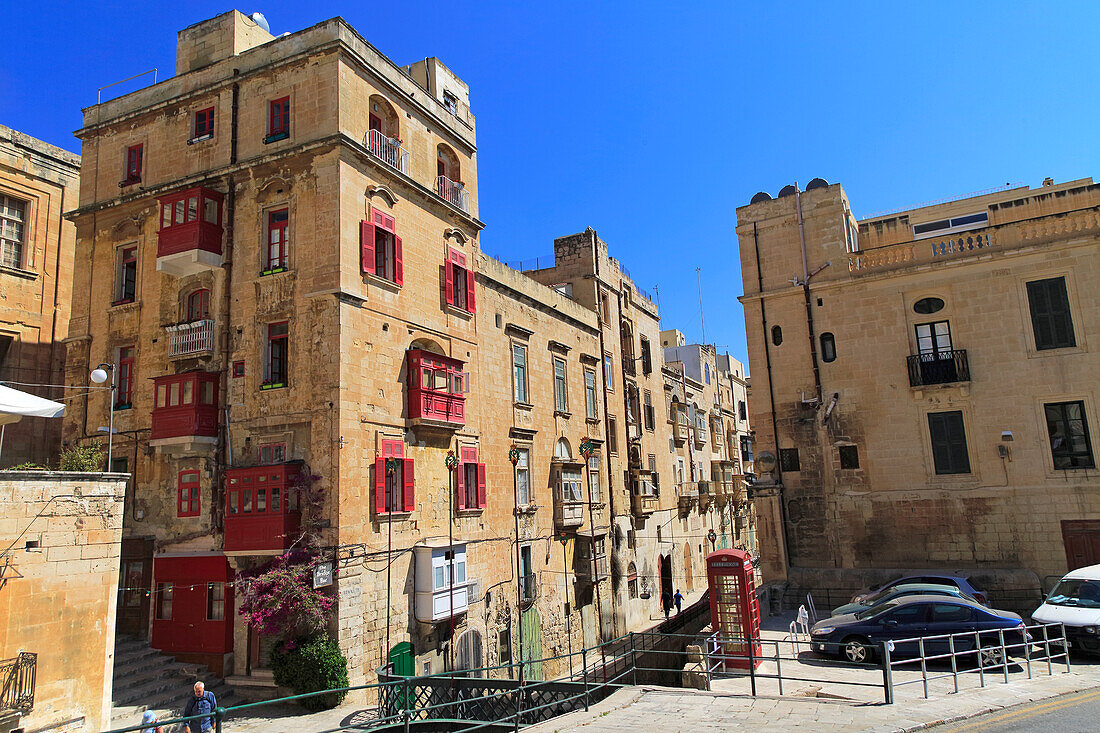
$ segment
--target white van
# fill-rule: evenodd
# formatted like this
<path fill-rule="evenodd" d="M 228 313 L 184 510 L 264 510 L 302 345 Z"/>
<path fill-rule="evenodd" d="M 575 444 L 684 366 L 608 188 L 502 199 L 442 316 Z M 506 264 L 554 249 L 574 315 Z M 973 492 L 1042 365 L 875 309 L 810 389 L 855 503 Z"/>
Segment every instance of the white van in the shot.
<path fill-rule="evenodd" d="M 1065 627 L 1067 641 L 1072 649 L 1100 655 L 1100 564 L 1073 570 L 1064 576 L 1050 593 L 1044 602 L 1031 616 L 1036 623 L 1062 623 Z"/>

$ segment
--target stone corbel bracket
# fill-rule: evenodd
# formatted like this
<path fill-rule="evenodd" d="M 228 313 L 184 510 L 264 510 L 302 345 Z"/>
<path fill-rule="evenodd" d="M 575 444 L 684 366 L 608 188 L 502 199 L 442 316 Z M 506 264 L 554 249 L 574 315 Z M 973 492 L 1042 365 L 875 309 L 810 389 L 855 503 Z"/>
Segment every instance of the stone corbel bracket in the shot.
<path fill-rule="evenodd" d="M 395 193 L 387 186 L 381 184 L 379 185 L 371 185 L 366 188 L 365 195 L 369 201 L 376 196 L 380 197 L 388 201 L 389 206 L 392 208 L 399 200 Z"/>

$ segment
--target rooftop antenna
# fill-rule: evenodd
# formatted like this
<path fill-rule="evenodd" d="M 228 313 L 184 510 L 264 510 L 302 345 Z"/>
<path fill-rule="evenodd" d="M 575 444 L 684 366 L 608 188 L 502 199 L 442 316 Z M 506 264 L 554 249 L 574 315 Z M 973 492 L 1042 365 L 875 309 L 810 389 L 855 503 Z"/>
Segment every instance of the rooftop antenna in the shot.
<path fill-rule="evenodd" d="M 701 268 L 697 267 L 696 269 L 697 277 L 697 282 L 699 298 L 700 319 L 701 329 L 701 343 L 706 344 L 705 331 L 705 327 L 703 315 L 703 305 L 701 287 Z"/>

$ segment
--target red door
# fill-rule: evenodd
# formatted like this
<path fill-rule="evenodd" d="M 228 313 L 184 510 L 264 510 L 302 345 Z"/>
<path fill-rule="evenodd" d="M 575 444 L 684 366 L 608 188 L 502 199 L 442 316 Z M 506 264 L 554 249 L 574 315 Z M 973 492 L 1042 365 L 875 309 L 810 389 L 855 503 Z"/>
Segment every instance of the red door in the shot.
<path fill-rule="evenodd" d="M 155 557 L 153 568 L 153 589 L 154 611 L 152 646 L 160 650 L 180 654 L 203 654 L 220 655 L 232 650 L 233 591 L 232 586 L 233 573 L 225 556 L 218 555 Z"/>

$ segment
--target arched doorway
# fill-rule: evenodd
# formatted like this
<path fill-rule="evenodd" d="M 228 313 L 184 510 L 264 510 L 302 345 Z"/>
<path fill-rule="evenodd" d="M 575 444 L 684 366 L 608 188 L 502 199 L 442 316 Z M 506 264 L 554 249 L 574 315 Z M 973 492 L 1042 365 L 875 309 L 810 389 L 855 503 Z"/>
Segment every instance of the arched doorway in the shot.
<path fill-rule="evenodd" d="M 460 635 L 456 643 L 455 671 L 479 670 L 483 667 L 482 644 L 481 634 L 475 629 L 470 629 Z"/>
<path fill-rule="evenodd" d="M 672 569 L 671 556 L 662 554 L 659 558 L 659 567 L 660 597 L 662 604 L 667 592 L 670 598 L 675 591 L 673 587 Z"/>

